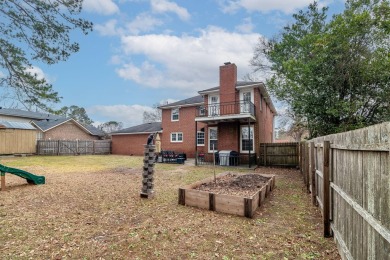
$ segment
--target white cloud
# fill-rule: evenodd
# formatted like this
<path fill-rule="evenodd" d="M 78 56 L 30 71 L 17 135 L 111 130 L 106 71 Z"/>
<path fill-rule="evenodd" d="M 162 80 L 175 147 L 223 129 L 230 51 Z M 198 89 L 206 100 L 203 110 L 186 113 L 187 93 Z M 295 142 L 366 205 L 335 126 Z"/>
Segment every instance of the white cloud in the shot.
<path fill-rule="evenodd" d="M 234 12 L 241 8 L 243 8 L 249 11 L 269 12 L 272 11 L 281 11 L 285 13 L 291 13 L 299 9 L 306 7 L 314 1 L 310 0 L 296 0 L 292 1 L 278 0 L 220 0 L 219 2 L 224 12 L 229 13 Z M 329 0 L 324 0 L 322 1 L 318 1 L 320 5 L 324 3 L 329 3 L 335 1 Z"/>
<path fill-rule="evenodd" d="M 174 13 L 182 20 L 186 21 L 190 19 L 190 15 L 186 9 L 177 5 L 176 3 L 168 1 L 169 0 L 151 0 L 151 4 L 152 10 L 153 11 L 157 13 L 173 12 Z"/>
<path fill-rule="evenodd" d="M 254 28 L 254 23 L 253 25 L 252 21 L 250 17 L 248 17 L 244 19 L 242 24 L 241 24 L 237 26 L 236 25 L 236 30 L 243 33 L 250 33 L 252 32 Z"/>
<path fill-rule="evenodd" d="M 119 12 L 119 9 L 117 5 L 111 0 L 84 0 L 83 3 L 83 9 L 89 12 L 92 12 L 104 15 L 111 15 Z"/>
<path fill-rule="evenodd" d="M 32 75 L 36 75 L 38 80 L 45 79 L 48 83 L 52 82 L 52 78 L 51 80 L 50 77 L 44 73 L 42 69 L 36 66 L 32 66 L 32 67 L 26 69 L 25 71 L 30 74 Z"/>
<path fill-rule="evenodd" d="M 126 29 L 132 34 L 137 34 L 141 32 L 147 32 L 152 31 L 154 28 L 163 24 L 162 21 L 146 13 L 140 13 L 134 20 L 129 23 L 126 24 Z"/>
<path fill-rule="evenodd" d="M 93 118 L 97 118 L 96 122 L 100 122 L 102 123 L 110 121 L 116 121 L 124 123 L 124 127 L 128 127 L 136 125 L 142 124 L 143 118 L 143 111 L 153 112 L 153 108 L 151 107 L 139 105 L 98 105 L 86 109 L 88 114 Z"/>
<path fill-rule="evenodd" d="M 100 35 L 105 36 L 121 36 L 127 34 L 136 35 L 142 32 L 149 32 L 153 30 L 164 23 L 162 21 L 146 13 L 142 13 L 137 16 L 131 22 L 125 23 L 121 22 L 122 27 L 118 25 L 121 24 L 116 19 L 112 19 L 103 24 L 98 24 L 94 26 L 95 30 L 99 32 Z"/>
<path fill-rule="evenodd" d="M 100 33 L 100 35 L 105 36 L 113 36 L 120 35 L 124 32 L 119 28 L 117 28 L 117 20 L 113 19 L 111 19 L 104 24 L 102 25 L 98 24 L 94 25 L 94 29 Z"/>
<path fill-rule="evenodd" d="M 123 78 L 128 80 L 132 80 L 142 85 L 157 88 L 169 88 L 186 89 L 193 92 L 187 95 L 193 94 L 202 89 L 217 86 L 219 83 L 219 73 L 218 68 L 225 62 L 229 61 L 234 63 L 238 66 L 239 80 L 245 74 L 250 72 L 249 62 L 252 57 L 254 47 L 261 35 L 254 33 L 248 34 L 244 34 L 228 32 L 218 27 L 209 27 L 200 31 L 199 35 L 195 36 L 185 35 L 177 36 L 158 34 L 154 34 L 138 36 L 130 36 L 122 37 L 122 46 L 124 55 L 144 55 L 146 62 L 137 65 L 136 63 L 127 63 L 117 70 L 118 75 Z"/>

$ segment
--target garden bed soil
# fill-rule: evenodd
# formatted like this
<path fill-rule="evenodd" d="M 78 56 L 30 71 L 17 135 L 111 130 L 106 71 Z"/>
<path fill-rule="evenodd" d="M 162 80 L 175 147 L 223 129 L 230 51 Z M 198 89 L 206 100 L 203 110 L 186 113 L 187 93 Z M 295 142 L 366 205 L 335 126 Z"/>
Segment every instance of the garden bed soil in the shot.
<path fill-rule="evenodd" d="M 244 174 L 225 172 L 217 176 L 215 181 L 213 177 L 191 184 L 179 189 L 179 204 L 183 205 L 196 207 L 224 213 L 237 215 L 252 218 L 257 208 L 263 204 L 265 199 L 274 187 L 275 183 L 275 175 Z"/>
<path fill-rule="evenodd" d="M 264 186 L 271 177 L 268 177 L 257 174 L 244 174 L 230 173 L 230 172 L 225 175 L 216 178 L 216 182 L 205 182 L 194 188 L 198 190 L 207 191 L 213 193 L 232 195 L 243 197 L 248 197 L 254 195 L 258 190 Z"/>

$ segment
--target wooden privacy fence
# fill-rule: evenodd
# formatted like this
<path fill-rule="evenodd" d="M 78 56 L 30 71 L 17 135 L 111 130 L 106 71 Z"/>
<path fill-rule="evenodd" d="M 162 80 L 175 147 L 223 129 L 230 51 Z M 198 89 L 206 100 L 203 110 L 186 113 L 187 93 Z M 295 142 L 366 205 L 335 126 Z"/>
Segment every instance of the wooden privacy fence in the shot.
<path fill-rule="evenodd" d="M 286 143 L 260 143 L 260 157 L 258 162 L 259 166 L 277 166 L 290 167 L 294 167 L 298 166 L 299 162 L 299 143 L 295 142 L 290 142 Z"/>
<path fill-rule="evenodd" d="M 321 209 L 323 217 L 324 237 L 334 236 L 339 248 L 339 252 L 343 259 L 390 259 L 390 154 L 390 123 L 381 124 L 349 132 L 321 137 L 300 144 L 300 166 L 307 189 L 311 193 L 313 203 Z"/>
<path fill-rule="evenodd" d="M 98 154 L 111 154 L 111 140 L 37 140 L 37 155 L 65 155 Z"/>

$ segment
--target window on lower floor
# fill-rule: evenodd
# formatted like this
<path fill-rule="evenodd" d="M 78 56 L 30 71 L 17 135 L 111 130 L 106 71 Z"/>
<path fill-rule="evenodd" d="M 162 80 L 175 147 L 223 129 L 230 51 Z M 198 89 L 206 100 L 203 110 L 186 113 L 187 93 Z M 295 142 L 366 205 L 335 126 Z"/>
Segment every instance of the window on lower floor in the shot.
<path fill-rule="evenodd" d="M 209 145 L 209 149 L 208 147 L 209 152 L 217 151 L 218 149 L 218 128 L 216 127 L 210 127 L 208 131 L 209 131 L 208 133 Z"/>
<path fill-rule="evenodd" d="M 244 153 L 248 153 L 249 151 L 254 152 L 254 137 L 253 132 L 254 134 L 254 130 L 253 126 L 247 127 L 249 126 L 241 126 L 240 142 L 241 144 L 240 150 Z"/>
<path fill-rule="evenodd" d="M 197 146 L 204 146 L 205 144 L 205 133 L 201 131 L 198 131 L 197 134 Z"/>
<path fill-rule="evenodd" d="M 172 133 L 171 134 L 171 142 L 182 142 L 183 140 L 183 133 L 181 132 L 174 132 Z"/>

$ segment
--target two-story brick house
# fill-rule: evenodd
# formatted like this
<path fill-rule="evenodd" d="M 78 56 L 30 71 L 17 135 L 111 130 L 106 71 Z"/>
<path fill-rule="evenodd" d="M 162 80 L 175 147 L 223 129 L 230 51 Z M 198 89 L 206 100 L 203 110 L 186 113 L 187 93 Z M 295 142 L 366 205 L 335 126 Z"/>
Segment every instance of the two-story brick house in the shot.
<path fill-rule="evenodd" d="M 212 159 L 213 151 L 237 151 L 241 162 L 248 162 L 248 158 L 255 160 L 259 152 L 260 142 L 273 142 L 273 124 L 276 111 L 263 82 L 245 82 L 237 81 L 237 68 L 235 64 L 226 63 L 219 69 L 219 86 L 205 90 L 199 91 L 200 96 L 159 107 L 162 111 L 162 122 L 163 136 L 161 142 L 162 149 L 182 151 L 193 157 L 198 154 Z"/>
<path fill-rule="evenodd" d="M 197 158 L 197 160 L 206 161 L 211 161 L 216 151 L 235 151 L 239 163 L 246 163 L 255 161 L 259 151 L 260 143 L 273 141 L 274 118 L 276 111 L 263 82 L 245 82 L 237 81 L 237 68 L 235 64 L 226 63 L 219 69 L 219 86 L 205 90 L 199 91 L 200 95 L 173 103 L 161 106 L 162 113 L 161 132 L 160 136 L 162 150 L 171 150 L 181 153 L 186 153 L 188 157 Z M 113 137 L 113 152 L 116 136 L 114 132 Z M 120 134 L 122 135 L 126 133 L 126 129 L 122 129 Z M 128 147 L 130 154 L 138 154 L 131 152 L 132 148 Z"/>

